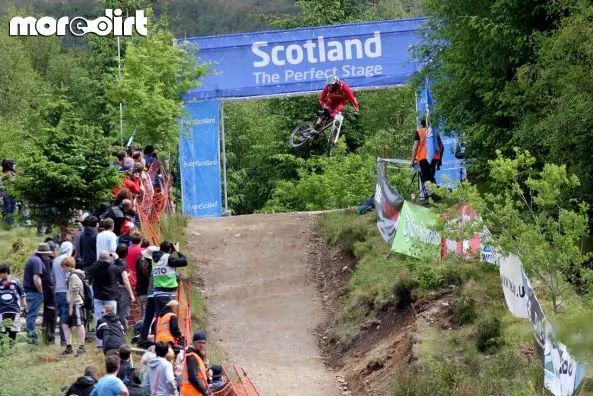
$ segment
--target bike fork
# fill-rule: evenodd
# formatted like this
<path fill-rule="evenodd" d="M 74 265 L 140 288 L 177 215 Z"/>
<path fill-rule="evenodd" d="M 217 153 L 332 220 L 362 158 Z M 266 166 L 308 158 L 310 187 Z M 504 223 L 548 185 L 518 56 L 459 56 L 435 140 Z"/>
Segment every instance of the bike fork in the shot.
<path fill-rule="evenodd" d="M 332 143 L 334 146 L 337 145 L 339 139 L 341 128 L 341 123 L 338 123 L 340 124 L 336 127 L 334 123 L 334 128 L 336 129 L 335 136 Z"/>

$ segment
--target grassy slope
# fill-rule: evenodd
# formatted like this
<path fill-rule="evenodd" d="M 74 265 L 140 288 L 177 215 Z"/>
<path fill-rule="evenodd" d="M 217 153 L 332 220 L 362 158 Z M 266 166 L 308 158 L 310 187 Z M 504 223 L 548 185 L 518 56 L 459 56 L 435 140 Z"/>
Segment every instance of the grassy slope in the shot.
<path fill-rule="evenodd" d="M 14 276 L 21 277 L 25 262 L 27 258 L 37 247 L 40 242 L 43 242 L 44 238 L 37 237 L 34 228 L 17 228 L 12 230 L 4 230 L 0 231 L 0 260 L 3 262 L 8 262 L 12 264 Z"/>
<path fill-rule="evenodd" d="M 415 348 L 418 359 L 408 373 L 403 373 L 394 378 L 393 395 L 420 395 L 433 394 L 437 390 L 439 395 L 477 394 L 490 395 L 526 395 L 543 394 L 543 369 L 534 356 L 533 339 L 529 323 L 512 317 L 506 309 L 496 267 L 475 262 L 448 261 L 441 263 L 426 263 L 398 255 L 385 259 L 389 250 L 376 229 L 374 214 L 363 216 L 353 214 L 331 213 L 322 217 L 318 224 L 329 243 L 355 255 L 359 264 L 349 283 L 349 293 L 336 313 L 331 324 L 330 338 L 347 346 L 362 328 L 373 321 L 382 307 L 395 302 L 392 291 L 394 285 L 404 278 L 411 285 L 413 299 L 419 299 L 432 291 L 453 288 L 453 311 L 458 321 L 464 322 L 458 327 L 447 330 L 418 321 Z M 492 317 L 500 319 L 500 336 L 490 342 L 499 346 L 491 348 L 487 353 L 478 352 L 476 342 L 485 322 Z"/>
<path fill-rule="evenodd" d="M 97 351 L 92 344 L 87 345 L 88 352 L 83 358 L 77 359 L 71 357 L 62 359 L 59 355 L 61 349 L 57 346 L 47 347 L 43 346 L 35 347 L 20 343 L 12 350 L 8 351 L 0 348 L 0 396 L 17 395 L 46 396 L 63 395 L 62 387 L 70 385 L 83 371 L 86 366 L 93 365 L 101 369 L 103 360 L 101 351 Z M 37 237 L 33 228 L 17 228 L 9 231 L 0 231 L 0 257 L 3 262 L 10 262 L 13 266 L 13 275 L 22 280 L 22 272 L 27 258 L 44 238 Z M 23 341 L 25 332 L 19 333 L 19 338 Z M 16 241 L 18 249 L 12 249 Z"/>

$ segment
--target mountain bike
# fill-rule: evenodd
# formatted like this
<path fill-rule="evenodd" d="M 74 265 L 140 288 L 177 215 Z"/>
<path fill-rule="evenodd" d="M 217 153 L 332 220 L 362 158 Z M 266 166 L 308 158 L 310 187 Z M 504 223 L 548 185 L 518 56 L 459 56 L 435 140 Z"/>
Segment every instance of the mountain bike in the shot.
<path fill-rule="evenodd" d="M 290 134 L 289 145 L 294 148 L 300 147 L 306 143 L 315 140 L 327 130 L 330 131 L 327 143 L 327 152 L 328 156 L 332 155 L 339 138 L 342 124 L 344 118 L 341 112 L 336 114 L 335 117 L 327 116 L 326 110 L 321 110 L 317 113 L 322 117 L 322 126 L 316 131 L 313 122 L 304 122 L 295 127 Z"/>

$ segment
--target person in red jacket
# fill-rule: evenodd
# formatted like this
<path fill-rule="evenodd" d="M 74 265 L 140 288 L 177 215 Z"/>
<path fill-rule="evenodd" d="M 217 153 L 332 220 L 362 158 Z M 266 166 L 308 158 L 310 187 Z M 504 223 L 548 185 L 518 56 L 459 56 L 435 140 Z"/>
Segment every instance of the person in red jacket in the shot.
<path fill-rule="evenodd" d="M 325 111 L 323 115 L 318 120 L 315 126 L 316 131 L 324 124 L 324 121 L 328 121 L 334 118 L 338 113 L 342 112 L 346 104 L 352 103 L 356 111 L 359 111 L 359 105 L 354 93 L 345 81 L 341 81 L 337 76 L 333 75 L 328 78 L 327 83 L 319 98 L 319 102 Z"/>

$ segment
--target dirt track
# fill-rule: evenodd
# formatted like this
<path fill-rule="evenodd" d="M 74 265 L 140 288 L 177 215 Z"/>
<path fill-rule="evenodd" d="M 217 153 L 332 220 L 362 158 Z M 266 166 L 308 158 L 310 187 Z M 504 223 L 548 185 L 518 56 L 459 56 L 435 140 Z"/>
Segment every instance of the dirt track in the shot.
<path fill-rule="evenodd" d="M 191 255 L 199 260 L 201 274 L 205 282 L 208 308 L 211 314 L 209 331 L 211 342 L 216 342 L 225 353 L 228 363 L 243 367 L 251 377 L 262 395 L 269 396 L 300 395 L 315 395 L 332 396 L 341 394 L 335 375 L 327 370 L 322 361 L 313 331 L 325 318 L 320 297 L 314 284 L 308 276 L 308 238 L 315 216 L 308 214 L 290 214 L 286 215 L 262 215 L 242 216 L 217 219 L 194 220 L 190 225 L 188 235 Z"/>

